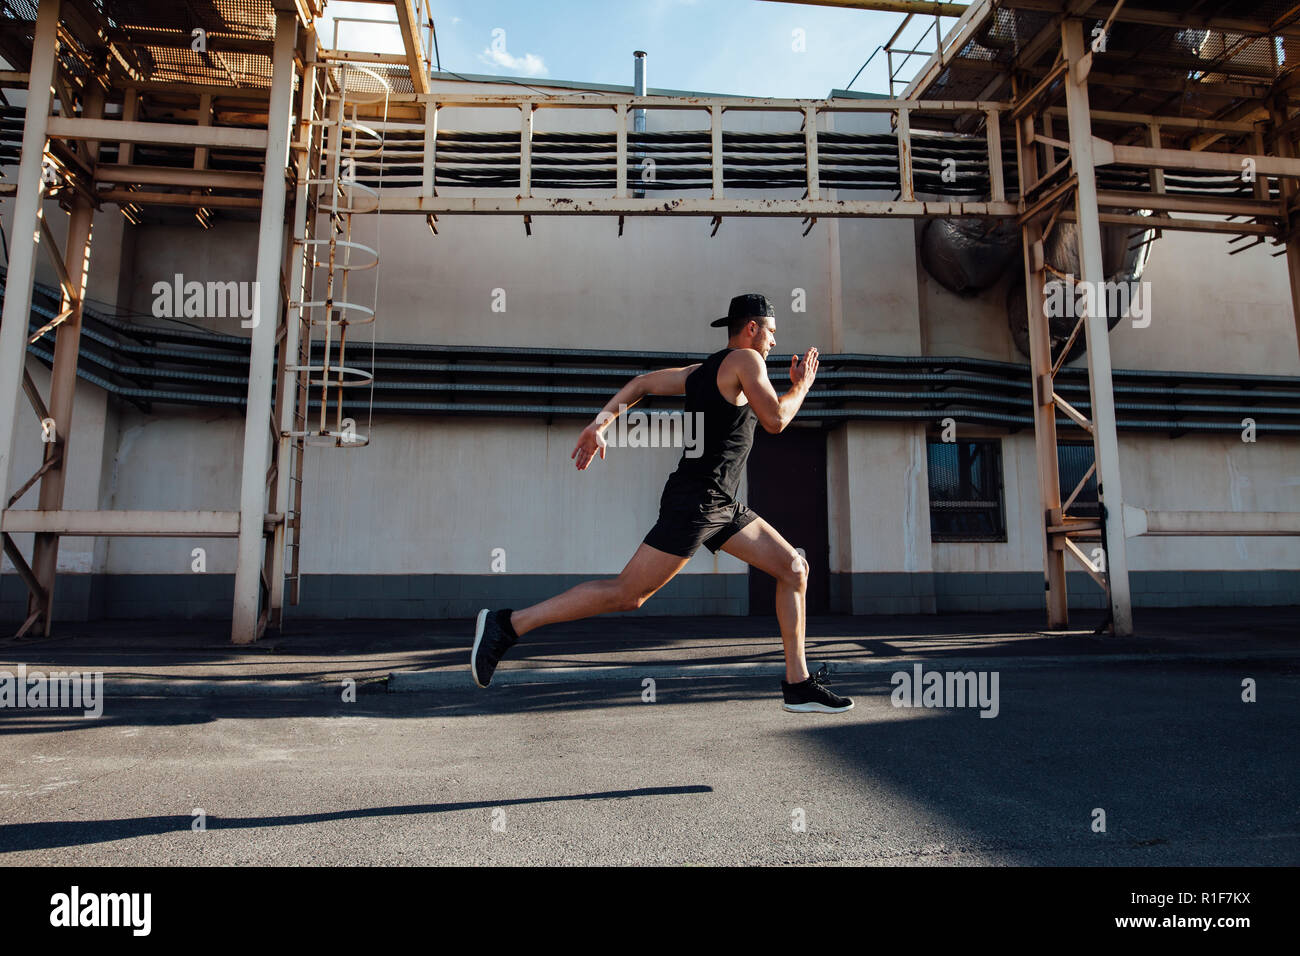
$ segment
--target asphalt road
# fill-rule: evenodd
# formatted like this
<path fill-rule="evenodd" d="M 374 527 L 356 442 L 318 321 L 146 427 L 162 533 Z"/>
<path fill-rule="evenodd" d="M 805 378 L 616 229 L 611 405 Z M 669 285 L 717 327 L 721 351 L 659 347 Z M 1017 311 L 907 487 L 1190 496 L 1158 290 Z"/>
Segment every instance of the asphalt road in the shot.
<path fill-rule="evenodd" d="M 98 721 L 56 712 L 0 710 L 0 865 L 91 864 L 454 864 L 1295 865 L 1300 862 L 1300 792 L 1295 728 L 1300 724 L 1300 663 L 1107 663 L 1019 669 L 1010 659 L 999 671 L 999 715 L 982 719 L 974 708 L 895 708 L 887 676 L 847 675 L 833 685 L 858 703 L 848 715 L 785 714 L 773 678 L 660 680 L 653 703 L 643 701 L 641 682 L 523 685 L 430 694 L 362 693 L 354 704 L 330 698 L 109 700 Z M 1241 681 L 1257 681 L 1257 703 L 1242 702 Z M 1096 808 L 1105 811 L 1106 832 L 1093 831 Z M 204 810 L 206 830 L 193 829 L 195 809 Z"/>

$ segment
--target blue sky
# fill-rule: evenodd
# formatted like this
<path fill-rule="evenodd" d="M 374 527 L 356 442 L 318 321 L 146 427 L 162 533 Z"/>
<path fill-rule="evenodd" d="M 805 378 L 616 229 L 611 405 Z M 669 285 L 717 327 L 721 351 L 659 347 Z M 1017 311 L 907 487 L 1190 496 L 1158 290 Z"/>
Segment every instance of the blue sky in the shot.
<path fill-rule="evenodd" d="M 518 77 L 630 85 L 633 78 L 633 50 L 646 50 L 649 87 L 756 96 L 824 98 L 834 88 L 846 88 L 861 65 L 902 23 L 903 15 L 759 0 L 533 0 L 431 0 L 443 68 L 461 73 L 497 74 Z M 380 51 L 401 50 L 397 27 L 340 26 L 340 47 Z M 885 56 L 881 51 L 853 85 L 855 91 L 888 92 Z M 335 1 L 328 4 L 328 12 L 340 16 L 391 17 L 391 7 Z M 934 18 L 915 18 L 906 36 L 916 40 L 928 25 L 932 42 Z M 909 79 L 925 60 L 917 56 L 904 76 Z M 955 21 L 945 17 L 941 22 L 945 33 Z M 800 30 L 804 49 L 796 50 Z M 329 43 L 329 28 L 321 32 Z"/>

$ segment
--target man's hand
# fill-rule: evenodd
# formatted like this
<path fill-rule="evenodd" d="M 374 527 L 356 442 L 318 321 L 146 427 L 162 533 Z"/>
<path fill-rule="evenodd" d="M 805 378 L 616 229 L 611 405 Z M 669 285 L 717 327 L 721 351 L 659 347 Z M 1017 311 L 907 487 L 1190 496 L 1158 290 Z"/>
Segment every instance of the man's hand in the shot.
<path fill-rule="evenodd" d="M 802 386 L 811 387 L 819 364 L 817 347 L 811 347 L 801 360 L 797 355 L 792 355 L 790 377 L 792 384 L 796 387 Z"/>
<path fill-rule="evenodd" d="M 594 421 L 584 429 L 570 459 L 576 458 L 576 466 L 578 470 L 585 470 L 598 452 L 601 459 L 605 459 L 606 440 Z"/>

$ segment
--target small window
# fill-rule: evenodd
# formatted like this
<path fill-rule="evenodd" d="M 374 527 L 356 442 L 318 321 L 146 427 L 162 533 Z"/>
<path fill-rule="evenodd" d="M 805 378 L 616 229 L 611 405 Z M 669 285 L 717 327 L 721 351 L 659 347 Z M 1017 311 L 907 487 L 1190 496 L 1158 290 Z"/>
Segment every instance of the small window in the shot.
<path fill-rule="evenodd" d="M 946 442 L 932 440 L 928 444 L 928 474 L 932 541 L 1007 541 L 1003 496 L 1003 484 L 1000 440 Z"/>
<path fill-rule="evenodd" d="M 1061 501 L 1063 505 L 1094 461 L 1094 446 L 1089 442 L 1058 443 L 1058 463 Z M 1067 511 L 1072 517 L 1095 518 L 1100 515 L 1097 490 L 1097 477 L 1094 471 Z"/>

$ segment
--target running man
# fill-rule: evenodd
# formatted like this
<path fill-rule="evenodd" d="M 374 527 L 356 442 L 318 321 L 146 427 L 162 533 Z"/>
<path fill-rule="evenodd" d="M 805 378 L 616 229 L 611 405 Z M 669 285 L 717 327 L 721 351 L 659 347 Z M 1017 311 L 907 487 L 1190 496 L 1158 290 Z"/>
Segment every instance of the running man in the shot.
<path fill-rule="evenodd" d="M 804 357 L 791 356 L 790 389 L 778 398 L 767 374 L 766 357 L 775 344 L 775 310 L 765 295 L 747 294 L 732 298 L 728 315 L 709 324 L 728 329 L 728 345 L 699 364 L 644 373 L 629 382 L 584 430 L 571 456 L 584 471 L 598 453 L 603 461 L 607 444 L 603 434 L 621 411 L 648 395 L 685 395 L 685 414 L 703 413 L 702 453 L 693 458 L 684 454 L 662 492 L 658 519 L 618 578 L 588 581 L 545 601 L 520 610 L 483 608 L 478 615 L 469 668 L 477 686 L 487 687 L 502 656 L 526 633 L 548 624 L 639 608 L 685 566 L 702 542 L 712 553 L 722 550 L 776 578 L 776 607 L 784 648 L 786 675 L 781 683 L 786 711 L 836 713 L 852 709 L 852 700 L 832 693 L 824 683 L 825 667 L 816 676 L 809 676 L 804 653 L 807 564 L 785 539 L 764 520 L 734 497 L 751 447 L 756 423 L 773 435 L 784 430 L 795 417 L 813 383 L 818 365 L 818 350 L 811 347 Z"/>

